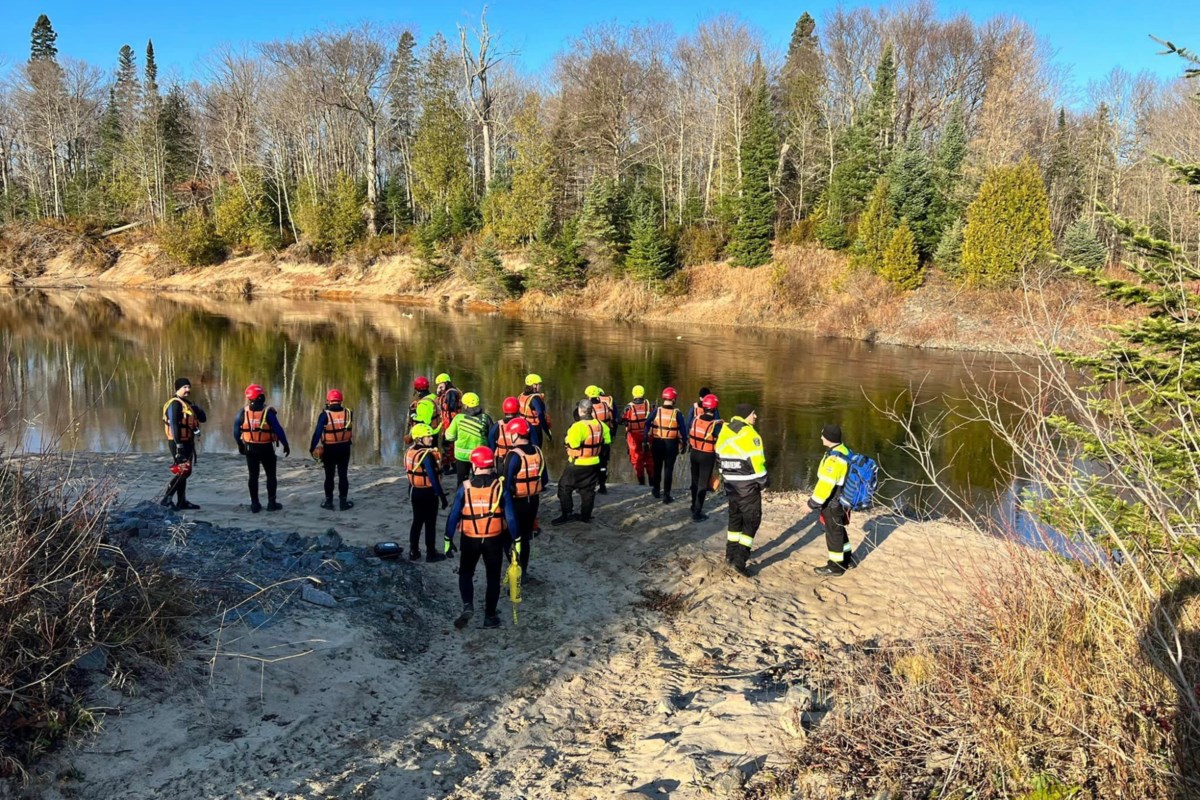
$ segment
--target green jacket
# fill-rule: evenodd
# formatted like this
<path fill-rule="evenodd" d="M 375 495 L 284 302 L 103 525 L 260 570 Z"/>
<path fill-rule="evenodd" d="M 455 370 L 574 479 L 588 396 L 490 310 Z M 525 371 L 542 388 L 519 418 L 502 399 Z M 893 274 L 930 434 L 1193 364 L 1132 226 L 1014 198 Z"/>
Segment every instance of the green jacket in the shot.
<path fill-rule="evenodd" d="M 455 443 L 455 458 L 460 461 L 469 461 L 471 452 L 478 447 L 486 445 L 488 432 L 492 425 L 492 420 L 486 413 L 481 410 L 475 414 L 466 411 L 455 416 L 446 432 L 446 439 Z"/>

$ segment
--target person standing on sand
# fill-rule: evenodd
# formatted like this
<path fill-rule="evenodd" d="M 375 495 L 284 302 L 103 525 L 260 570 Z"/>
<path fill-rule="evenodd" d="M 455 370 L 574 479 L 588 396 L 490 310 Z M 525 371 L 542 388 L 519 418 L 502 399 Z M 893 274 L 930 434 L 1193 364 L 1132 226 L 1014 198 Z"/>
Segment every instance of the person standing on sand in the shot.
<path fill-rule="evenodd" d="M 611 444 L 611 437 L 607 426 L 593 418 L 593 403 L 585 398 L 576 405 L 579 418 L 568 430 L 565 441 L 569 463 L 558 481 L 558 498 L 560 502 L 560 516 L 551 521 L 552 526 L 564 524 L 573 519 L 573 491 L 579 492 L 581 503 L 581 513 L 577 520 L 590 524 L 599 470 L 601 449 L 604 443 Z"/>
<path fill-rule="evenodd" d="M 723 425 L 715 446 L 718 466 L 725 483 L 729 514 L 726 554 L 726 562 L 737 572 L 748 577 L 747 561 L 750 555 L 754 537 L 761 523 L 761 492 L 770 485 L 761 438 L 754 426 L 758 418 L 753 404 L 743 403 L 736 406 L 735 414 L 729 422 Z"/>
<path fill-rule="evenodd" d="M 841 504 L 840 497 L 849 469 L 850 450 L 842 443 L 842 431 L 838 424 L 829 424 L 822 427 L 821 440 L 827 452 L 818 466 L 818 482 L 807 502 L 809 508 L 820 511 L 820 520 L 824 527 L 827 546 L 827 564 L 813 569 L 820 576 L 839 577 L 855 565 L 846 527 L 850 518 L 849 510 Z"/>
<path fill-rule="evenodd" d="M 195 443 L 200 434 L 200 425 L 206 421 L 206 415 L 203 409 L 190 398 L 191 384 L 188 378 L 182 377 L 175 381 L 175 395 L 164 404 L 162 417 L 173 461 L 172 470 L 174 474 L 161 504 L 180 510 L 198 510 L 199 506 L 188 501 L 186 491 L 188 478 L 195 460 Z M 176 502 L 172 503 L 172 495 L 176 496 Z"/>
<path fill-rule="evenodd" d="M 521 413 L 530 426 L 530 442 L 536 446 L 542 447 L 545 439 L 552 439 L 551 423 L 548 413 L 542 378 L 539 374 L 532 373 L 526 376 L 524 390 L 518 399 Z"/>
<path fill-rule="evenodd" d="M 430 396 L 430 383 L 428 378 L 422 375 L 417 377 L 413 383 L 413 396 L 410 402 L 405 439 L 405 444 L 411 444 L 412 440 L 410 428 L 422 421 L 417 419 L 417 407 Z M 425 424 L 429 424 L 429 420 L 424 420 Z"/>
<path fill-rule="evenodd" d="M 626 437 L 629 459 L 639 485 L 644 485 L 647 477 L 653 475 L 653 459 L 646 433 L 646 426 L 653 407 L 645 397 L 645 390 L 643 386 L 637 385 L 632 388 L 632 399 L 624 408 L 619 423 L 626 425 Z"/>
<path fill-rule="evenodd" d="M 602 494 L 607 494 L 607 486 L 608 466 L 611 453 L 611 444 L 612 436 L 615 431 L 616 423 L 611 397 L 607 397 L 601 388 L 593 384 L 585 388 L 585 401 L 592 403 L 593 418 L 605 425 L 609 431 L 609 443 L 602 446 L 600 456 L 597 493 Z M 573 413 L 573 417 L 577 422 L 581 417 L 577 408 Z"/>
<path fill-rule="evenodd" d="M 248 469 L 248 485 L 251 513 L 258 513 L 262 510 L 258 490 L 260 466 L 265 473 L 269 512 L 282 510 L 282 505 L 277 502 L 277 462 L 275 447 L 281 444 L 285 458 L 290 455 L 290 446 L 274 408 L 266 406 L 265 391 L 260 385 L 250 384 L 243 393 L 248 404 L 237 414 L 234 423 L 233 434 L 240 454 L 246 457 Z"/>
<path fill-rule="evenodd" d="M 704 412 L 703 405 L 703 399 L 713 393 L 708 387 L 701 387 L 699 395 L 699 399 L 692 404 L 686 417 L 685 430 L 690 431 L 694 420 Z M 715 410 L 713 415 L 716 419 L 720 419 L 720 414 L 719 410 Z"/>
<path fill-rule="evenodd" d="M 435 403 L 440 417 L 440 429 L 443 433 L 441 460 L 443 474 L 451 474 L 454 470 L 454 461 L 453 450 L 449 442 L 445 440 L 444 434 L 449 428 L 455 416 L 461 412 L 462 406 L 462 394 L 454 385 L 449 374 L 441 373 L 435 377 L 436 387 Z"/>
<path fill-rule="evenodd" d="M 453 442 L 456 473 L 458 484 L 465 483 L 471 472 L 470 454 L 478 447 L 485 445 L 492 422 L 490 416 L 481 407 L 479 395 L 474 392 L 467 392 L 462 397 L 463 412 L 454 417 L 445 433 L 446 441 Z"/>
<path fill-rule="evenodd" d="M 652 496 L 657 499 L 661 496 L 663 503 L 668 504 L 674 502 L 671 492 L 673 483 L 673 474 L 676 461 L 681 452 L 687 452 L 686 427 L 683 413 L 674 405 L 677 399 L 677 391 L 672 387 L 666 387 L 662 393 L 662 405 L 655 409 L 648 421 L 646 432 L 650 442 L 654 465 L 651 480 Z"/>
<path fill-rule="evenodd" d="M 503 464 L 508 454 L 516 446 L 516 438 L 509 432 L 508 423 L 515 419 L 520 418 L 519 401 L 514 397 L 508 397 L 503 400 L 502 408 L 503 418 L 493 423 L 488 433 L 486 445 L 493 451 L 496 460 Z"/>
<path fill-rule="evenodd" d="M 530 429 L 528 424 L 523 418 L 517 417 L 506 424 L 507 432 L 514 442 L 502 465 L 505 484 L 513 500 L 516 517 L 519 525 L 518 532 L 515 536 L 518 548 L 517 559 L 523 575 L 527 572 L 531 551 L 531 545 L 540 503 L 540 493 L 546 488 L 547 480 L 545 461 L 542 450 L 529 442 Z"/>
<path fill-rule="evenodd" d="M 497 608 L 500 593 L 501 573 L 504 552 L 518 534 L 519 528 L 511 495 L 503 479 L 495 474 L 494 454 L 489 448 L 480 446 L 469 455 L 473 473 L 468 482 L 459 486 L 450 513 L 444 535 L 446 553 L 453 552 L 453 535 L 461 530 L 462 540 L 459 568 L 459 585 L 463 608 L 454 624 L 457 629 L 464 629 L 474 614 L 474 574 L 479 561 L 484 561 L 486 577 L 484 628 L 495 628 L 501 626 Z"/>
<path fill-rule="evenodd" d="M 688 429 L 688 442 L 690 451 L 692 516 L 693 521 L 702 522 L 708 517 L 702 512 L 706 496 L 711 486 L 716 458 L 715 446 L 724 423 L 718 418 L 718 398 L 710 393 L 701 400 L 701 412 L 691 420 Z"/>
<path fill-rule="evenodd" d="M 325 475 L 324 488 L 325 498 L 320 507 L 324 509 L 333 510 L 334 475 L 336 470 L 338 479 L 339 507 L 343 511 L 351 509 L 354 503 L 348 499 L 348 471 L 353 435 L 353 416 L 351 410 L 343 406 L 344 397 L 339 389 L 330 389 L 327 394 L 327 405 L 318 418 L 310 446 L 310 453 L 323 463 Z"/>
<path fill-rule="evenodd" d="M 404 462 L 413 514 L 410 530 L 410 561 L 419 560 L 421 555 L 419 546 L 421 529 L 425 528 L 426 562 L 438 562 L 446 559 L 446 555 L 436 550 L 436 526 L 439 502 L 442 509 L 447 509 L 448 502 L 440 480 L 440 460 L 434 444 L 432 427 L 425 423 L 416 423 L 410 431 L 414 442 L 406 453 Z"/>

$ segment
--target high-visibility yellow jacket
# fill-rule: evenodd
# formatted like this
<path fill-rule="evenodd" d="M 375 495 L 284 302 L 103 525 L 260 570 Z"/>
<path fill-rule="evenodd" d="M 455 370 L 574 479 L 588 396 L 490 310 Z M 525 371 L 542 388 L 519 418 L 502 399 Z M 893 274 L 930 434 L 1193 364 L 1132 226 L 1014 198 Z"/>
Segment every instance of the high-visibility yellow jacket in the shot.
<path fill-rule="evenodd" d="M 818 482 L 812 493 L 812 499 L 824 506 L 834 499 L 844 484 L 848 473 L 848 461 L 851 451 L 843 444 L 838 444 L 825 454 L 818 467 Z"/>
<path fill-rule="evenodd" d="M 588 419 L 575 422 L 568 430 L 565 441 L 569 462 L 577 466 L 585 466 L 598 465 L 600 461 L 600 444 L 611 445 L 611 434 L 608 426 L 602 422 L 594 419 Z"/>
<path fill-rule="evenodd" d="M 769 482 L 762 440 L 757 431 L 743 418 L 734 416 L 728 423 L 722 426 L 716 445 L 717 463 L 722 476 L 728 486 L 735 489 L 739 487 L 749 488 L 753 486 L 764 487 L 768 486 Z"/>

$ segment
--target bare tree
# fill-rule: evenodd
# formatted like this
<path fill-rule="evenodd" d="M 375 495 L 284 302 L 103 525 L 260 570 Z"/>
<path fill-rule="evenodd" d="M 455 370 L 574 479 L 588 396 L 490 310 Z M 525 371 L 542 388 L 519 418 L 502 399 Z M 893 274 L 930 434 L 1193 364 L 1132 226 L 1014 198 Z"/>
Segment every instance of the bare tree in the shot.
<path fill-rule="evenodd" d="M 486 18 L 487 6 L 481 12 L 480 27 L 474 33 L 477 45 L 476 53 L 468 47 L 468 31 L 463 25 L 458 26 L 467 100 L 470 108 L 480 128 L 482 139 L 483 184 L 485 193 L 494 175 L 495 141 L 495 125 L 494 112 L 495 96 L 493 88 L 489 83 L 489 76 L 494 68 L 502 62 L 506 54 L 493 52 L 492 47 L 494 43 Z"/>

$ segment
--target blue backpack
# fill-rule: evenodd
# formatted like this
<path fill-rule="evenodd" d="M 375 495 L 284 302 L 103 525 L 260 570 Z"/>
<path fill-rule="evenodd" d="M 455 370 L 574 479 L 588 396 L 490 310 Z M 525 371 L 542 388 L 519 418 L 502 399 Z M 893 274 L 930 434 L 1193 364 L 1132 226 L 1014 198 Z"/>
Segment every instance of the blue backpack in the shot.
<path fill-rule="evenodd" d="M 851 451 L 848 456 L 831 450 L 831 454 L 846 461 L 848 468 L 846 478 L 838 499 L 841 505 L 851 510 L 862 511 L 869 509 L 873 503 L 873 497 L 878 485 L 878 465 L 874 460 L 863 454 Z"/>

